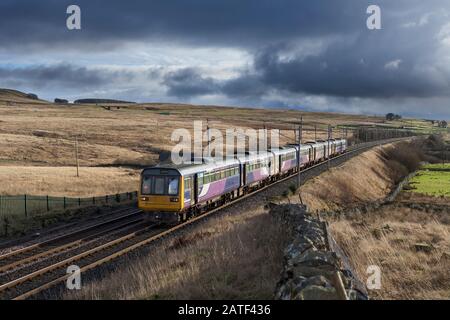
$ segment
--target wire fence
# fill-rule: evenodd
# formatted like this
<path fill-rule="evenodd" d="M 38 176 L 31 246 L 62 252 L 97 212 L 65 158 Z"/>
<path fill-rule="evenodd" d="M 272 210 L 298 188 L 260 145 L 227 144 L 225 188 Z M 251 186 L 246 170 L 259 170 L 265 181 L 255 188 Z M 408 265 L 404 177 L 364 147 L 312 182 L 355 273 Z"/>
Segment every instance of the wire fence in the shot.
<path fill-rule="evenodd" d="M 41 196 L 22 195 L 16 196 L 8 196 L 0 195 L 0 218 L 8 217 L 21 216 L 25 218 L 43 214 L 47 212 L 85 206 L 100 205 L 112 205 L 133 200 L 137 198 L 137 191 L 96 197 L 82 198 L 63 197 Z"/>

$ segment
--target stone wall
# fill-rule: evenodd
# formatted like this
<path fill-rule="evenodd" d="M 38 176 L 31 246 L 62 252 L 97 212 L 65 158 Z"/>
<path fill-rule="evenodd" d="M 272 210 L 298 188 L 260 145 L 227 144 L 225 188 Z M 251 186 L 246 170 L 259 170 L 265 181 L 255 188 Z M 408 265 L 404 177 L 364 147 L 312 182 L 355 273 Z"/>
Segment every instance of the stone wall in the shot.
<path fill-rule="evenodd" d="M 292 228 L 293 240 L 285 250 L 283 271 L 275 292 L 275 298 L 285 300 L 367 300 L 368 296 L 365 287 L 354 275 L 347 259 L 329 234 L 326 222 L 308 213 L 306 206 L 295 204 L 284 204 L 280 205 L 270 204 L 270 212 L 284 223 L 287 228 Z"/>

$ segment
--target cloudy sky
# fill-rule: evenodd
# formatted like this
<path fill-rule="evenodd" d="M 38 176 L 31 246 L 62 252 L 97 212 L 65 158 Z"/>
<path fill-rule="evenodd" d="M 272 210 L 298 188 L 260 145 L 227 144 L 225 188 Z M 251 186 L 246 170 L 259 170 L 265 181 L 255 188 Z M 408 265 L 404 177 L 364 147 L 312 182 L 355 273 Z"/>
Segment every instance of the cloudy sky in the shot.
<path fill-rule="evenodd" d="M 450 119 L 450 0 L 444 0 L 238 0 L 103 0 L 1 0 L 0 8 L 0 86 L 36 93 L 41 97 L 52 100 L 56 97 L 72 100 L 79 98 L 114 98 L 142 102 L 181 102 L 205 104 L 267 107 L 374 114 L 382 114 L 392 111 L 409 116 Z M 81 8 L 81 30 L 68 30 L 66 26 L 66 8 L 74 3 Z M 381 7 L 382 30 L 367 30 L 367 8 L 371 3 Z"/>

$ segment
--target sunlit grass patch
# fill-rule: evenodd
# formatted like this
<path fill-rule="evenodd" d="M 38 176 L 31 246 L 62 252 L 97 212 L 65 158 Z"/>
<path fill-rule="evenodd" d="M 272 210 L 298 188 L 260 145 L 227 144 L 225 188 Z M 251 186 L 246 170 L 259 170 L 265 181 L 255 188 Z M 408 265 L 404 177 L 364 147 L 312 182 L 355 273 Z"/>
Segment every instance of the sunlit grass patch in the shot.
<path fill-rule="evenodd" d="M 412 187 L 410 191 L 412 192 L 435 196 L 441 196 L 450 197 L 450 164 L 434 164 L 430 165 L 426 165 L 418 172 L 416 176 L 412 178 L 410 182 L 410 186 Z"/>

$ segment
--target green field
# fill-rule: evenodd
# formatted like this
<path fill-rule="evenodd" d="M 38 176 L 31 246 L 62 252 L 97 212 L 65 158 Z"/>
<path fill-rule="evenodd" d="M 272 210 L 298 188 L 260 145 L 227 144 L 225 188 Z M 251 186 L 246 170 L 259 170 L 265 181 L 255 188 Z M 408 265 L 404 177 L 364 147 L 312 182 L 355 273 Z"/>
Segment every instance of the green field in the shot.
<path fill-rule="evenodd" d="M 416 176 L 411 179 L 410 183 L 411 191 L 417 193 L 435 196 L 441 196 L 450 197 L 450 164 L 434 164 L 430 165 L 426 165 L 418 172 Z"/>

